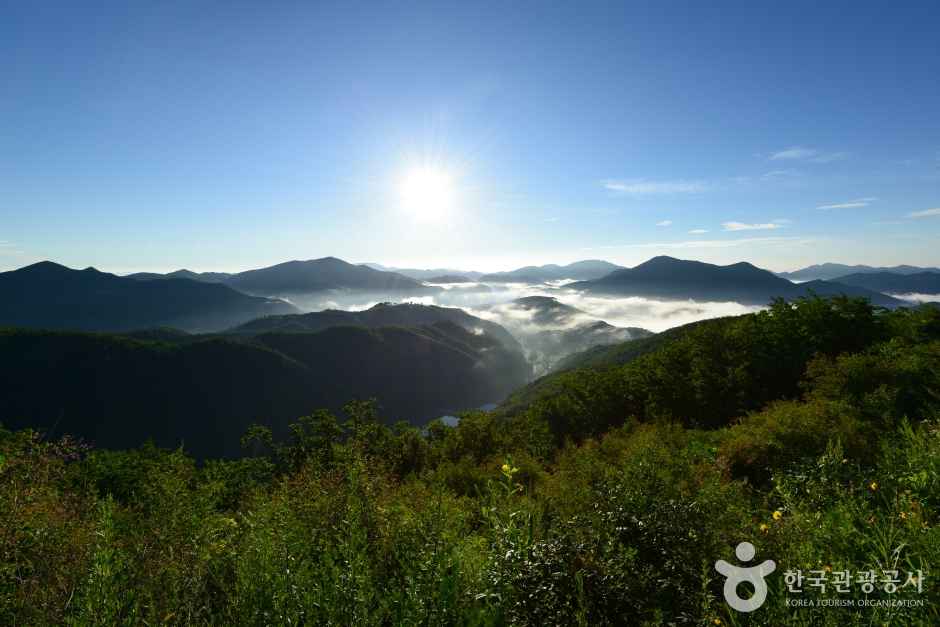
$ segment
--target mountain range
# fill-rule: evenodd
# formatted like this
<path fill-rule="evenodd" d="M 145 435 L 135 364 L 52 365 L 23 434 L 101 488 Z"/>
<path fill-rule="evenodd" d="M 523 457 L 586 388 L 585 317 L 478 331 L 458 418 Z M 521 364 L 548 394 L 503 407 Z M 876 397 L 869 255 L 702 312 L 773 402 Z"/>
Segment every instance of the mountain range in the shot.
<path fill-rule="evenodd" d="M 50 262 L 41 262 L 13 271 L 0 273 L 0 325 L 13 326 L 96 331 L 125 331 L 150 327 L 168 326 L 191 331 L 218 331 L 265 315 L 295 313 L 297 309 L 284 301 L 246 295 L 223 284 L 201 282 L 183 278 L 171 278 L 159 281 L 143 281 L 101 272 L 93 268 L 77 270 Z"/>
<path fill-rule="evenodd" d="M 182 278 L 199 281 L 213 283 L 219 283 L 223 282 L 231 277 L 232 273 L 208 272 L 197 273 L 187 269 L 181 269 L 168 273 L 164 274 L 149 272 L 142 272 L 125 275 L 126 277 L 141 280 L 148 280 L 172 278 Z"/>
<path fill-rule="evenodd" d="M 365 263 L 360 265 L 381 271 L 397 273 L 420 281 L 426 281 L 435 282 L 430 280 L 442 276 L 459 276 L 464 277 L 472 281 L 478 280 L 483 274 L 481 272 L 461 270 L 449 268 L 420 269 L 391 267 L 376 263 Z"/>
<path fill-rule="evenodd" d="M 468 332 L 479 335 L 488 335 L 510 350 L 520 351 L 521 347 L 514 337 L 498 324 L 473 316 L 461 309 L 406 303 L 399 304 L 379 303 L 369 309 L 361 311 L 348 311 L 332 309 L 304 314 L 270 316 L 251 321 L 230 330 L 236 334 L 257 334 L 273 332 L 284 333 L 304 333 L 314 332 L 337 326 L 358 326 L 373 328 L 390 326 L 417 327 L 444 322 L 456 324 Z"/>
<path fill-rule="evenodd" d="M 844 276 L 859 273 L 880 273 L 885 272 L 895 274 L 912 274 L 924 272 L 940 272 L 940 268 L 921 267 L 906 265 L 901 265 L 889 267 L 880 267 L 864 265 L 849 265 L 834 263 L 814 264 L 792 272 L 785 272 L 777 273 L 778 276 L 794 281 L 825 280 L 838 280 Z"/>
<path fill-rule="evenodd" d="M 319 259 L 290 261 L 263 268 L 234 273 L 195 273 L 188 270 L 179 270 L 170 274 L 138 273 L 128 276 L 140 280 L 148 280 L 172 278 L 187 278 L 200 281 L 222 283 L 247 294 L 263 296 L 279 296 L 335 290 L 353 290 L 417 294 L 432 293 L 437 289 L 426 286 L 420 281 L 398 273 L 379 270 L 363 265 L 354 265 L 334 257 L 325 257 Z"/>
<path fill-rule="evenodd" d="M 601 260 L 585 260 L 562 266 L 553 264 L 538 266 L 528 266 L 505 272 L 486 273 L 478 278 L 483 282 L 540 283 L 563 280 L 579 280 L 583 281 L 601 278 L 623 267 Z"/>
<path fill-rule="evenodd" d="M 856 273 L 838 278 L 838 283 L 857 286 L 885 293 L 903 294 L 908 293 L 931 294 L 940 294 L 940 272 L 929 271 L 905 274 L 899 274 L 888 272 Z M 940 296 L 936 299 L 940 301 Z"/>
<path fill-rule="evenodd" d="M 681 260 L 666 256 L 657 256 L 633 268 L 617 270 L 600 279 L 569 284 L 568 288 L 595 294 L 671 299 L 689 299 L 705 301 L 733 301 L 746 304 L 765 305 L 774 298 L 793 299 L 813 293 L 822 296 L 841 294 L 868 298 L 873 304 L 890 307 L 903 305 L 902 301 L 862 287 L 818 280 L 797 284 L 745 262 L 722 266 L 695 261 Z"/>

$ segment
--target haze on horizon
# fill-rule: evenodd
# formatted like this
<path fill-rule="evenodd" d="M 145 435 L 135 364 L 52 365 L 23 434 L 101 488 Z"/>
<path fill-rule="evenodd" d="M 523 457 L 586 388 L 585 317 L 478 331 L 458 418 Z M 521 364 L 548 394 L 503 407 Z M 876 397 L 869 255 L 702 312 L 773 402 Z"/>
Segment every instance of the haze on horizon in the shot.
<path fill-rule="evenodd" d="M 420 2 L 407 7 L 225 4 L 86 7 L 65 3 L 6 7 L 0 25 L 0 53 L 7 62 L 0 86 L 0 271 L 44 259 L 119 273 L 174 270 L 234 271 L 323 256 L 395 266 L 492 271 L 597 258 L 630 267 L 660 254 L 724 264 L 745 260 L 776 272 L 818 263 L 940 266 L 940 59 L 933 30 L 940 7 L 926 1 L 893 8 L 844 3 L 794 3 L 772 9 L 744 2 L 713 6 L 665 3 L 652 7 L 438 7 Z"/>

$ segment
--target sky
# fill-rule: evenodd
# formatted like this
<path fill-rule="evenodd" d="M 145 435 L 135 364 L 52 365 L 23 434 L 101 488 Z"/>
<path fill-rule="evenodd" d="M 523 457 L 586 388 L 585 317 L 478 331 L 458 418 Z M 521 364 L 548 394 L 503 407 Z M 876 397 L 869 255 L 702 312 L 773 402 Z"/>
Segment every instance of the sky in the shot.
<path fill-rule="evenodd" d="M 238 270 L 325 256 L 404 267 L 452 267 L 485 271 L 598 257 L 630 266 L 660 254 L 724 264 L 745 260 L 779 272 L 819 262 L 940 265 L 940 2 L 501 3 L 189 2 L 3 3 L 0 7 L 0 269 L 12 269 L 43 259 L 111 271 Z"/>

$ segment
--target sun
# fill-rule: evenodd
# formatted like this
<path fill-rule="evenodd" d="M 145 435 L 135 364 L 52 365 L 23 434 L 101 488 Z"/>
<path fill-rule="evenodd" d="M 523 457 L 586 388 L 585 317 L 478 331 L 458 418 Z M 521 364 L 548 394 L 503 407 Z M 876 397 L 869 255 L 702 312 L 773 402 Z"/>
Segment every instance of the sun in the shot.
<path fill-rule="evenodd" d="M 453 181 L 449 173 L 441 168 L 430 166 L 422 166 L 413 168 L 406 172 L 400 183 L 399 190 L 403 209 L 417 219 L 421 221 L 439 221 L 445 217 L 453 207 L 454 199 Z"/>

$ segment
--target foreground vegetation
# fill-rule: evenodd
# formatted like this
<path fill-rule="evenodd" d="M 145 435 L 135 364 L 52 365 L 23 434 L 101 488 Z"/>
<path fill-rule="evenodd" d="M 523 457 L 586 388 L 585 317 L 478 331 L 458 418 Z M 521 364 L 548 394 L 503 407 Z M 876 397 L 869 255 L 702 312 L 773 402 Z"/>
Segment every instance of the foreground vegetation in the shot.
<path fill-rule="evenodd" d="M 863 301 L 807 299 L 794 305 L 776 302 L 767 312 L 697 325 L 640 355 L 566 372 L 520 392 L 500 411 L 465 413 L 457 427 L 383 426 L 374 402 L 348 404 L 340 419 L 322 410 L 298 420 L 287 439 L 276 441 L 265 428 L 253 428 L 244 438 L 246 458 L 197 463 L 184 452 L 147 447 L 123 452 L 95 450 L 69 438 L 49 442 L 33 431 L 0 431 L 0 624 L 377 624 L 543 625 L 648 624 L 871 624 L 924 625 L 940 623 L 936 565 L 940 564 L 940 316 L 934 308 L 881 312 Z M 757 561 L 776 560 L 767 602 L 753 614 L 738 614 L 725 603 L 715 560 L 736 561 L 734 547 L 743 540 L 754 543 Z M 850 594 L 804 586 L 802 594 L 787 592 L 784 570 L 834 572 L 896 570 L 921 576 L 892 592 L 880 582 L 868 593 L 853 585 Z M 786 598 L 923 601 L 916 606 L 788 607 Z"/>

